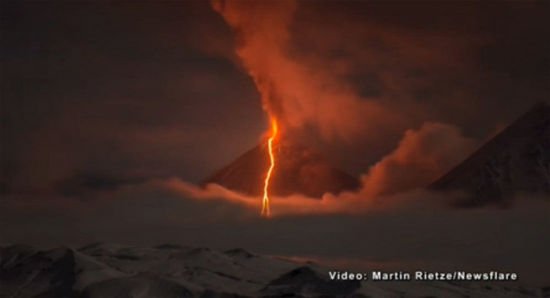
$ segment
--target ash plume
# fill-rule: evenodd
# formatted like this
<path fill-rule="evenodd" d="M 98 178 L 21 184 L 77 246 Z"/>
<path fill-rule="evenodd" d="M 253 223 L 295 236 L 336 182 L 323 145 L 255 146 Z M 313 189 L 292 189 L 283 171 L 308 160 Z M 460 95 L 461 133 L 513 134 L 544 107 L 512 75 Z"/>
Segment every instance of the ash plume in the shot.
<path fill-rule="evenodd" d="M 349 139 L 362 134 L 375 134 L 378 127 L 387 127 L 396 120 L 394 115 L 390 114 L 378 103 L 358 95 L 352 87 L 334 74 L 331 70 L 316 64 L 303 62 L 309 60 L 299 55 L 293 55 L 291 46 L 292 36 L 290 29 L 298 3 L 286 0 L 282 1 L 213 1 L 212 6 L 232 28 L 236 37 L 236 53 L 248 74 L 252 77 L 261 96 L 264 110 L 279 120 L 283 129 L 292 130 L 307 127 L 314 127 L 326 140 L 339 139 Z"/>

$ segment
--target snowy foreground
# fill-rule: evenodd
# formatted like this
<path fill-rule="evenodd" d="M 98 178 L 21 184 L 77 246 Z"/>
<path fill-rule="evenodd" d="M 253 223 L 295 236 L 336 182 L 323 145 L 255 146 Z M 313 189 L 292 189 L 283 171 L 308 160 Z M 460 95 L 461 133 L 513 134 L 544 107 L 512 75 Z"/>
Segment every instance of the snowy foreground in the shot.
<path fill-rule="evenodd" d="M 309 263 L 298 263 L 275 257 L 254 255 L 242 249 L 237 249 L 221 252 L 203 248 L 182 247 L 175 245 L 163 245 L 152 248 L 128 247 L 110 244 L 93 244 L 79 249 L 63 248 L 40 250 L 25 246 L 10 246 L 0 247 L 0 297 L 148 297 L 366 297 L 550 297 L 550 288 L 538 289 L 494 283 L 403 282 L 341 281 L 329 281 L 328 269 Z"/>

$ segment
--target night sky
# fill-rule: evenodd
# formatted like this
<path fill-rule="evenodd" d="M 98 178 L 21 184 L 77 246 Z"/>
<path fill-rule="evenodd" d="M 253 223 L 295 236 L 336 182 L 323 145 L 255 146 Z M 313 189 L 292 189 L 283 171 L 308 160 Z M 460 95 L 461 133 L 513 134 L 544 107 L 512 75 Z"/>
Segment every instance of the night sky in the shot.
<path fill-rule="evenodd" d="M 236 49 L 247 43 L 240 32 L 235 32 L 208 1 L 3 1 L 0 5 L 0 82 L 0 243 L 81 244 L 97 240 L 136 243 L 179 242 L 216 246 L 242 245 L 273 254 L 319 255 L 360 258 L 367 246 L 372 254 L 382 253 L 377 262 L 403 257 L 397 248 L 386 250 L 392 238 L 379 231 L 403 233 L 404 244 L 414 246 L 410 252 L 421 258 L 454 256 L 451 247 L 475 244 L 489 236 L 506 243 L 509 235 L 491 233 L 491 228 L 506 226 L 525 243 L 536 243 L 537 233 L 524 233 L 509 223 L 525 214 L 508 214 L 493 222 L 482 214 L 468 214 L 469 224 L 489 227 L 468 239 L 458 215 L 453 215 L 448 227 L 456 236 L 441 245 L 442 249 L 420 253 L 427 245 L 416 244 L 417 231 L 403 230 L 400 223 L 416 221 L 426 240 L 443 235 L 443 229 L 433 230 L 428 218 L 392 214 L 387 224 L 379 214 L 366 223 L 355 217 L 342 220 L 341 215 L 287 218 L 269 223 L 258 222 L 255 211 L 242 211 L 228 202 L 188 200 L 158 185 L 168 181 L 199 182 L 260 142 L 269 122 L 262 108 L 262 97 Z M 274 100 L 292 107 L 284 112 L 288 125 L 286 135 L 319 150 L 335 165 L 353 175 L 366 174 L 371 166 L 396 152 L 408 152 L 407 158 L 434 156 L 421 167 L 426 179 L 402 182 L 413 187 L 445 172 L 538 101 L 550 102 L 550 3 L 541 1 L 476 2 L 464 1 L 299 1 L 282 17 L 287 17 L 284 30 L 277 26 L 277 10 L 265 4 L 245 3 L 259 12 L 257 31 L 266 36 L 284 34 L 286 44 L 281 53 L 280 65 L 281 72 L 270 70 L 280 91 Z M 353 243 L 360 235 L 364 242 L 344 250 L 324 243 L 323 229 L 332 229 L 342 243 Z M 507 262 L 510 268 L 535 266 L 538 252 L 542 255 L 545 247 L 532 246 L 532 259 Z M 312 96 L 295 107 L 287 91 L 299 89 Z M 490 266 L 508 256 L 503 252 L 483 248 Z M 549 227 L 544 215 L 536 213 L 524 227 Z M 262 232 L 245 227 L 251 221 L 275 238 L 262 239 Z M 245 240 L 234 239 L 233 227 L 239 228 Z M 308 242 L 324 248 L 319 251 L 304 248 Z M 464 257 L 473 264 L 481 257 L 468 255 Z M 286 229 L 294 229 L 294 236 L 285 234 Z M 371 233 L 364 239 L 365 225 Z M 279 244 L 291 240 L 296 246 Z M 213 240 L 206 235 L 224 235 Z"/>

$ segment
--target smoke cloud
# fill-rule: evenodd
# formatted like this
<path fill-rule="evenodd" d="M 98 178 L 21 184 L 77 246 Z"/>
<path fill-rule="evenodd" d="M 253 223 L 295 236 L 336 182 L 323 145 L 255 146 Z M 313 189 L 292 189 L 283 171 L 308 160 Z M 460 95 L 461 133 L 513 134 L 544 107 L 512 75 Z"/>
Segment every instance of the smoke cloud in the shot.
<path fill-rule="evenodd" d="M 338 69 L 330 68 L 334 61 L 325 55 L 330 46 L 320 44 L 320 49 L 312 53 L 293 51 L 292 26 L 298 4 L 294 0 L 253 2 L 249 1 L 220 1 L 212 1 L 212 7 L 234 31 L 236 38 L 236 53 L 246 71 L 252 78 L 261 96 L 263 107 L 268 114 L 277 118 L 284 128 L 291 130 L 313 127 L 327 140 L 361 138 L 377 139 L 381 132 L 400 125 L 403 115 L 393 109 L 391 113 L 377 101 L 359 95 Z M 473 149 L 474 142 L 462 136 L 459 129 L 450 125 L 432 122 L 423 124 L 418 130 L 408 129 L 397 148 L 378 162 L 362 177 L 363 187 L 357 193 L 347 193 L 336 196 L 327 194 L 320 200 L 313 200 L 300 195 L 272 200 L 273 207 L 281 214 L 294 213 L 360 213 L 375 207 L 377 203 L 381 197 L 423 187 L 457 163 Z M 191 185 L 170 180 L 169 187 L 181 190 L 199 198 L 222 197 L 249 207 L 254 200 L 216 186 L 203 190 L 196 189 Z M 346 31 L 361 38 L 365 33 L 347 27 Z M 313 32 L 316 40 L 324 40 L 317 32 Z M 424 56 L 412 47 L 412 55 Z M 377 58 L 361 53 L 362 59 Z M 393 42 L 402 45 L 403 41 L 393 37 Z M 351 52 L 362 52 L 355 47 Z M 352 66 L 348 65 L 345 69 L 352 70 Z M 327 37 L 333 42 L 334 37 Z"/>
<path fill-rule="evenodd" d="M 284 128 L 292 130 L 307 127 L 313 127 L 326 139 L 347 139 L 364 134 L 374 135 L 379 133 L 381 127 L 392 127 L 397 122 L 396 116 L 389 113 L 378 103 L 358 95 L 352 87 L 334 74 L 328 66 L 303 62 L 309 60 L 299 55 L 293 55 L 290 45 L 291 33 L 289 29 L 297 5 L 295 1 L 263 1 L 259 2 L 243 1 L 213 1 L 213 8 L 222 15 L 225 21 L 231 26 L 235 33 L 237 46 L 236 52 L 248 74 L 252 77 L 261 95 L 264 109 L 277 118 Z"/>
<path fill-rule="evenodd" d="M 367 175 L 363 176 L 364 191 L 368 197 L 374 197 L 379 195 L 396 193 L 408 190 L 412 188 L 426 186 L 464 159 L 467 155 L 472 152 L 476 143 L 475 141 L 463 136 L 458 128 L 447 124 L 428 122 L 422 125 L 418 130 L 409 129 L 405 133 L 397 148 L 374 165 L 370 170 Z"/>

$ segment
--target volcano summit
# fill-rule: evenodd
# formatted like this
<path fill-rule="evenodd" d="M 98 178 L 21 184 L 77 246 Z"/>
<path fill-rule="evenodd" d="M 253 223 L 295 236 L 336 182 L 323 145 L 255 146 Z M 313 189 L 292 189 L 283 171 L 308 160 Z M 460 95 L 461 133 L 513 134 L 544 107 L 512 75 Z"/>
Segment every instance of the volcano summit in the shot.
<path fill-rule="evenodd" d="M 523 193 L 545 195 L 550 194 L 550 106 L 545 103 L 539 103 L 533 107 L 525 114 L 493 138 L 460 164 L 431 185 L 431 189 L 442 190 L 464 190 L 472 197 L 464 203 L 468 205 L 482 205 L 488 203 L 502 203 L 514 195 Z"/>

